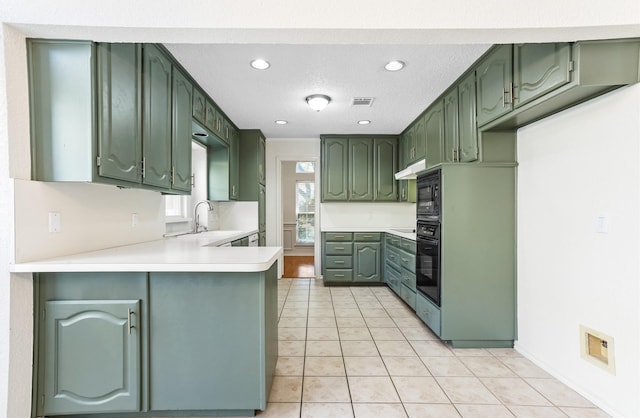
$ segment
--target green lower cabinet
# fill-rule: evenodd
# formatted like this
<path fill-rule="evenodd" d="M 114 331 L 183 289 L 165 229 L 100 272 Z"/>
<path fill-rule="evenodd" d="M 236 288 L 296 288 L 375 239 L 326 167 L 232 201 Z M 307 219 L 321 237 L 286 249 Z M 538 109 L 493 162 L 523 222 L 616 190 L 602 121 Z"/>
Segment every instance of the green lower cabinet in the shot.
<path fill-rule="evenodd" d="M 44 345 L 47 349 L 44 354 L 44 391 L 42 395 L 42 414 L 113 412 L 132 412 L 140 410 L 140 333 L 137 325 L 140 320 L 140 300 L 123 301 L 117 300 L 91 301 L 65 300 L 61 301 L 49 301 L 45 303 Z"/>
<path fill-rule="evenodd" d="M 380 268 L 381 252 L 381 246 L 380 242 L 356 242 L 354 245 L 354 281 L 361 282 L 380 282 L 381 278 Z"/>
<path fill-rule="evenodd" d="M 322 266 L 324 279 L 326 284 L 355 283 L 381 283 L 383 279 L 381 258 L 382 254 L 382 234 L 378 232 L 324 232 L 322 236 L 322 253 L 323 261 Z"/>
<path fill-rule="evenodd" d="M 272 267 L 269 271 L 256 273 L 150 273 L 149 282 L 150 314 L 150 410 L 155 411 L 186 410 L 227 410 L 231 411 L 265 409 L 277 357 L 277 297 L 276 270 Z"/>
<path fill-rule="evenodd" d="M 438 307 L 425 297 L 418 293 L 415 298 L 416 302 L 415 310 L 418 316 L 437 336 L 441 336 L 440 308 Z"/>
<path fill-rule="evenodd" d="M 387 233 L 385 236 L 385 251 L 384 255 L 385 275 L 385 281 L 393 291 L 413 309 L 415 310 L 416 302 L 416 277 L 415 272 L 416 242 L 393 234 Z"/>

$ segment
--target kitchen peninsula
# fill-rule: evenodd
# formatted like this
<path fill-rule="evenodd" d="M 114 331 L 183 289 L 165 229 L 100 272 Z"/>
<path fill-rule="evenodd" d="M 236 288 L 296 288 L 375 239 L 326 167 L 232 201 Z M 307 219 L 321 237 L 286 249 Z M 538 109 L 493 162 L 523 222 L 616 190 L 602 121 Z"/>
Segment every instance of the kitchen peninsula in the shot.
<path fill-rule="evenodd" d="M 205 234 L 171 238 L 40 261 L 14 264 L 11 271 L 36 273 L 34 378 L 36 415 L 69 415 L 103 413 L 136 413 L 140 416 L 170 414 L 253 415 L 254 410 L 265 410 L 277 359 L 277 260 L 283 250 L 279 247 L 219 247 Z"/>

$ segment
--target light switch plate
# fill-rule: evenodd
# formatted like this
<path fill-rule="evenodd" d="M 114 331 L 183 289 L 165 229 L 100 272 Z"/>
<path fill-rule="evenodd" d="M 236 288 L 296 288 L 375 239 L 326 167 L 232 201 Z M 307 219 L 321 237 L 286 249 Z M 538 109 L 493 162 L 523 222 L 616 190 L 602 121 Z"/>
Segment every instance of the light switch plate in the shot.
<path fill-rule="evenodd" d="M 60 213 L 56 212 L 49 212 L 49 232 L 52 233 L 57 233 L 61 232 L 61 218 Z"/>

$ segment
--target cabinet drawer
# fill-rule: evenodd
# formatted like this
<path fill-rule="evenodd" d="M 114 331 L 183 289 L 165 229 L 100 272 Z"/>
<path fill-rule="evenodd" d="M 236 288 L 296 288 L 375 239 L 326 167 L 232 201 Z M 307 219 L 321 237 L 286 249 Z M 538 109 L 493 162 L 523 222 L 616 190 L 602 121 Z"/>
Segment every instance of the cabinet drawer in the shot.
<path fill-rule="evenodd" d="M 349 232 L 345 233 L 346 232 L 329 232 L 325 233 L 325 240 L 328 241 L 352 241 L 353 239 L 353 233 Z"/>
<path fill-rule="evenodd" d="M 387 245 L 389 245 L 397 247 L 401 247 L 401 237 L 391 234 L 386 234 L 386 238 L 385 240 Z"/>
<path fill-rule="evenodd" d="M 396 294 L 400 295 L 401 278 L 400 273 L 388 264 L 385 267 L 385 281 L 388 285 Z"/>
<path fill-rule="evenodd" d="M 400 244 L 401 248 L 411 254 L 415 254 L 416 252 L 416 242 L 405 238 L 401 238 L 401 242 Z"/>
<path fill-rule="evenodd" d="M 415 254 L 410 254 L 404 251 L 399 251 L 399 264 L 404 268 L 410 271 L 415 273 Z"/>
<path fill-rule="evenodd" d="M 325 242 L 325 255 L 352 255 L 353 244 L 349 242 L 350 243 L 336 242 Z"/>
<path fill-rule="evenodd" d="M 410 289 L 408 288 L 403 284 L 401 284 L 400 287 L 400 296 L 411 308 L 415 310 L 416 308 L 416 293 Z"/>
<path fill-rule="evenodd" d="M 420 318 L 436 335 L 441 336 L 441 322 L 440 309 L 434 304 L 426 298 L 420 294 L 416 294 L 416 313 Z"/>
<path fill-rule="evenodd" d="M 401 279 L 402 283 L 410 289 L 414 291 L 416 290 L 416 277 L 415 273 L 409 271 L 403 268 L 402 270 L 401 268 Z"/>
<path fill-rule="evenodd" d="M 380 240 L 381 235 L 380 233 L 358 232 L 354 234 L 354 241 L 368 241 L 379 242 Z"/>
<path fill-rule="evenodd" d="M 351 282 L 353 278 L 353 273 L 352 269 L 326 269 L 325 274 L 324 280 L 331 282 Z"/>
<path fill-rule="evenodd" d="M 352 268 L 352 256 L 326 256 L 326 268 L 330 269 L 335 268 L 341 269 L 348 268 Z"/>
<path fill-rule="evenodd" d="M 386 262 L 390 264 L 395 268 L 399 270 L 401 266 L 400 262 L 401 258 L 400 251 L 395 248 L 391 247 L 387 247 L 386 256 Z"/>

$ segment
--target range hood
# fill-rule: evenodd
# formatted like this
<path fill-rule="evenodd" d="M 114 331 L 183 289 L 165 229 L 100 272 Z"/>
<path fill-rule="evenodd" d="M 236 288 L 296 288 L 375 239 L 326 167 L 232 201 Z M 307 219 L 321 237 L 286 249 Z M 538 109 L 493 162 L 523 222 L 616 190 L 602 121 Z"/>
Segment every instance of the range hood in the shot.
<path fill-rule="evenodd" d="M 395 174 L 395 180 L 403 180 L 416 179 L 417 173 L 422 171 L 426 169 L 426 165 L 425 158 L 419 161 L 396 173 Z"/>

